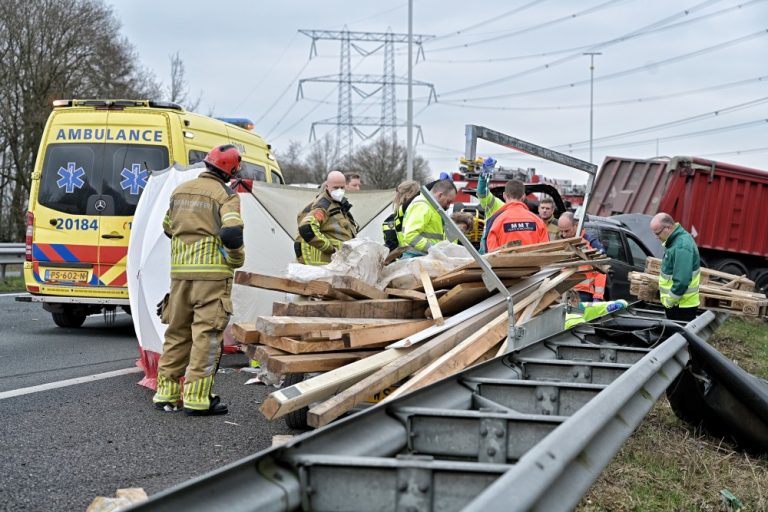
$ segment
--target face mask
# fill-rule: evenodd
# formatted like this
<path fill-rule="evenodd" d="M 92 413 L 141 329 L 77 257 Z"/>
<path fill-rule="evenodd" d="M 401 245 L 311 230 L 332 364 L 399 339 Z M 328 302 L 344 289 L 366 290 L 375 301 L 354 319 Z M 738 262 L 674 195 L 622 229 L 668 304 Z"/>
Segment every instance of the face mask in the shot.
<path fill-rule="evenodd" d="M 335 201 L 339 202 L 343 199 L 345 194 L 345 190 L 343 189 L 336 189 L 329 192 L 331 196 Z"/>

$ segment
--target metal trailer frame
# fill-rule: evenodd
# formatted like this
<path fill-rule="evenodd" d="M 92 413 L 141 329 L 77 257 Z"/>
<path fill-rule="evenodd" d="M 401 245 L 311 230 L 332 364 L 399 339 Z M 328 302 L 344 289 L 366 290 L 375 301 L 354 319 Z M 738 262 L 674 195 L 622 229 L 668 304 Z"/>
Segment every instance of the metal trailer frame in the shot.
<path fill-rule="evenodd" d="M 357 413 L 318 430 L 310 432 L 165 491 L 130 510 L 174 511 L 179 510 L 281 511 L 304 510 L 330 511 L 393 510 L 405 512 L 469 510 L 496 511 L 571 510 L 689 359 L 684 336 L 667 331 L 663 312 L 633 306 L 628 310 L 557 333 L 404 396 Z M 722 319 L 707 311 L 685 327 L 688 331 L 706 339 Z M 639 349 L 614 342 L 632 339 L 652 346 Z M 637 330 L 638 322 L 650 328 Z"/>

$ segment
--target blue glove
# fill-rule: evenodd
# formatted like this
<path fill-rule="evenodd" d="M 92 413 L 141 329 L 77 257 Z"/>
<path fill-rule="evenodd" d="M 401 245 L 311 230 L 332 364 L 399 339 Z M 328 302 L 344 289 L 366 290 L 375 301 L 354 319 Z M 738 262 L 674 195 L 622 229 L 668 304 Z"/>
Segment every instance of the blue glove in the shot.
<path fill-rule="evenodd" d="M 439 180 L 448 180 L 452 181 L 451 176 L 446 172 L 441 172 L 439 176 Z"/>
<path fill-rule="evenodd" d="M 485 174 L 489 174 L 495 171 L 495 167 L 497 163 L 497 162 L 494 158 L 490 157 L 488 157 L 483 161 L 482 168 L 482 173 Z"/>

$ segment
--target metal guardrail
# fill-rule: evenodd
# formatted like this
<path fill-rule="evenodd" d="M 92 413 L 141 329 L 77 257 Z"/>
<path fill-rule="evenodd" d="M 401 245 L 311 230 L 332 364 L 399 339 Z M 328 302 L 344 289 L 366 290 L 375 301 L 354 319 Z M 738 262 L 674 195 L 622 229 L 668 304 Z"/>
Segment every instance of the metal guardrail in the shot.
<path fill-rule="evenodd" d="M 8 265 L 20 265 L 24 263 L 25 257 L 25 243 L 0 243 L 0 280 L 5 280 L 6 276 L 6 269 Z"/>
<path fill-rule="evenodd" d="M 356 510 L 436 511 L 481 510 L 486 511 L 571 510 L 689 359 L 682 336 L 665 329 L 663 312 L 631 308 L 627 311 L 558 333 L 426 387 L 291 440 L 287 444 L 264 451 L 172 488 L 131 509 L 159 511 L 226 509 L 232 511 Z M 709 311 L 685 327 L 707 339 L 719 320 Z M 617 336 L 641 342 L 616 345 Z M 650 327 L 638 331 L 638 321 Z"/>

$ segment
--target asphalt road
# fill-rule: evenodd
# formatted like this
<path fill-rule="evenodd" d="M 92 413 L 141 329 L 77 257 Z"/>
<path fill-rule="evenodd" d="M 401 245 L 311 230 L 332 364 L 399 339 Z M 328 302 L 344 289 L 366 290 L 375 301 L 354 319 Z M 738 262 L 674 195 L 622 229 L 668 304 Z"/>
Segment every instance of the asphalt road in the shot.
<path fill-rule="evenodd" d="M 247 364 L 246 357 L 239 355 L 224 355 L 215 390 L 231 408 L 229 415 L 214 417 L 187 417 L 180 413 L 164 413 L 151 408 L 152 391 L 137 384 L 142 374 L 135 373 L 7 398 L 0 398 L 0 510 L 85 510 L 95 496 L 113 496 L 117 488 L 142 487 L 150 495 L 176 484 L 269 447 L 273 435 L 299 433 L 288 428 L 281 419 L 269 424 L 258 411 L 259 405 L 272 388 L 244 384 L 252 375 L 238 370 Z M 113 325 L 107 325 L 101 316 L 88 317 L 82 329 L 64 329 L 57 327 L 39 304 L 15 302 L 12 296 L 0 296 L 0 393 L 28 387 L 134 367 L 138 352 L 130 316 L 118 313 Z"/>

